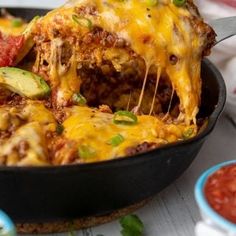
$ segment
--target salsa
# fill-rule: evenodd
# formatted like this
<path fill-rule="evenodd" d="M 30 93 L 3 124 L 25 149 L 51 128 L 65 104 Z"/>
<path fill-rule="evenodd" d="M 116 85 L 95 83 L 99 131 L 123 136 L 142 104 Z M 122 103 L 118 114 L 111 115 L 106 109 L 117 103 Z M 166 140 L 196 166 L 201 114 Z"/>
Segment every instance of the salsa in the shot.
<path fill-rule="evenodd" d="M 204 189 L 206 198 L 211 207 L 219 214 L 231 222 L 236 224 L 236 164 L 232 164 L 232 165 L 227 166 L 220 169 L 208 178 L 207 182 Z"/>

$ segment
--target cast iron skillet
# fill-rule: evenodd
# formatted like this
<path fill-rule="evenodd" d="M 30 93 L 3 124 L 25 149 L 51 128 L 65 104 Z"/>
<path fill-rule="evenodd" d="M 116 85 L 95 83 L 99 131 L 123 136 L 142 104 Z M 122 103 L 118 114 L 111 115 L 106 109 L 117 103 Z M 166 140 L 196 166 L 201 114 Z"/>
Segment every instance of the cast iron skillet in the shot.
<path fill-rule="evenodd" d="M 48 167 L 28 167 L 18 168 L 0 167 L 0 208 L 9 214 L 15 222 L 43 222 L 106 214 L 125 207 L 143 200 L 152 196 L 160 191 L 177 178 L 186 170 L 195 158 L 204 142 L 213 129 L 220 114 L 224 106 L 226 95 L 226 88 L 222 77 L 218 70 L 208 60 L 204 60 L 202 64 L 202 74 L 203 84 L 202 103 L 199 117 L 209 117 L 209 122 L 207 127 L 203 132 L 193 139 L 176 144 L 172 144 L 165 147 L 131 157 L 97 163 L 70 166 Z M 25 9 L 10 9 L 9 11 L 18 16 L 28 18 L 45 13 L 45 10 Z"/>

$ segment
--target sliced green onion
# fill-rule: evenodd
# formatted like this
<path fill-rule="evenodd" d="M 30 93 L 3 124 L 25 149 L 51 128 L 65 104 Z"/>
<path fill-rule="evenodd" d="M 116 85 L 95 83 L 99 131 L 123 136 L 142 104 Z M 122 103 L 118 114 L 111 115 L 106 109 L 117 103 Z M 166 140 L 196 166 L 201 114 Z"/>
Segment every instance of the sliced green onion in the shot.
<path fill-rule="evenodd" d="M 14 27 L 21 27 L 23 25 L 23 21 L 19 18 L 14 18 L 13 20 L 12 18 L 11 25 Z"/>
<path fill-rule="evenodd" d="M 106 143 L 114 147 L 116 147 L 120 145 L 125 139 L 124 138 L 121 134 L 119 134 L 115 136 L 110 139 L 110 140 Z"/>
<path fill-rule="evenodd" d="M 91 147 L 86 145 L 81 145 L 78 150 L 79 157 L 83 159 L 88 159 L 94 157 L 96 155 L 96 151 Z"/>
<path fill-rule="evenodd" d="M 150 7 L 156 6 L 158 2 L 158 0 L 146 0 L 147 5 Z"/>
<path fill-rule="evenodd" d="M 87 18 L 78 16 L 74 14 L 73 16 L 72 14 L 72 17 L 73 21 L 80 25 L 81 26 L 88 28 L 90 30 L 91 30 L 93 26 L 91 20 Z"/>
<path fill-rule="evenodd" d="M 193 135 L 194 131 L 194 129 L 192 128 L 191 128 L 187 129 L 187 130 L 183 132 L 183 137 L 184 139 L 188 139 Z"/>
<path fill-rule="evenodd" d="M 179 7 L 183 6 L 186 2 L 186 0 L 173 0 L 173 3 L 178 7 Z"/>
<path fill-rule="evenodd" d="M 72 101 L 77 105 L 85 105 L 87 102 L 86 98 L 82 95 L 79 93 L 75 93 L 72 97 Z"/>
<path fill-rule="evenodd" d="M 64 126 L 61 124 L 57 124 L 56 129 L 56 133 L 60 135 L 61 134 L 62 134 L 64 130 Z"/>
<path fill-rule="evenodd" d="M 115 113 L 114 112 L 113 122 L 114 124 L 131 125 L 137 124 L 138 120 L 137 116 L 131 112 L 127 111 L 119 111 Z"/>

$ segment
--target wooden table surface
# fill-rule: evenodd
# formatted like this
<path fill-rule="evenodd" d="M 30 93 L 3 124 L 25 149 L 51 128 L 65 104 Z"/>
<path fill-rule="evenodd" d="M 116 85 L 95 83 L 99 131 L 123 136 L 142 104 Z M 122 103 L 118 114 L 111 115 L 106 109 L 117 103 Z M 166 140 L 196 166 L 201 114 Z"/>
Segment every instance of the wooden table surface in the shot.
<path fill-rule="evenodd" d="M 235 143 L 236 135 L 236 130 L 226 118 L 224 114 L 219 121 L 214 131 L 189 169 L 174 183 L 159 194 L 147 205 L 136 212 L 143 222 L 145 226 L 145 236 L 190 236 L 194 235 L 194 227 L 196 223 L 201 218 L 193 194 L 195 182 L 201 173 L 212 165 L 228 160 L 236 159 L 236 147 Z M 99 235 L 110 236 L 120 236 L 120 228 L 119 223 L 116 221 L 107 224 L 77 232 L 77 236 L 95 236 Z M 64 0 L 56 0 L 52 1 L 44 0 L 39 1 L 27 0 L 0 0 L 0 6 L 8 5 L 13 6 L 22 6 L 53 7 L 61 4 Z M 64 236 L 69 234 L 55 234 Z"/>

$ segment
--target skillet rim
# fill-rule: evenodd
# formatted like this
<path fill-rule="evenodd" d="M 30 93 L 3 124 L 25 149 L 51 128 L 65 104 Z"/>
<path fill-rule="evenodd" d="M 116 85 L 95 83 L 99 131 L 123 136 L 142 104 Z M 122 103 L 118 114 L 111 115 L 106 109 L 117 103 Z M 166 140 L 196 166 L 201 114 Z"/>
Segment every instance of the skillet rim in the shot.
<path fill-rule="evenodd" d="M 106 160 L 97 162 L 89 163 L 82 163 L 67 165 L 43 166 L 21 166 L 23 167 L 17 166 L 0 166 L 0 172 L 11 171 L 19 172 L 24 171 L 22 172 L 29 171 L 38 171 L 42 172 L 46 171 L 60 171 L 79 170 L 83 170 L 96 168 L 96 169 L 105 167 L 110 168 L 111 166 L 115 167 L 117 165 L 121 166 L 122 165 L 126 166 L 127 165 L 133 164 L 137 162 L 142 162 L 150 160 L 150 159 L 154 153 L 156 154 L 159 152 L 166 151 L 166 150 L 193 144 L 205 139 L 213 130 L 217 122 L 219 117 L 223 110 L 226 100 L 226 86 L 223 78 L 221 74 L 217 68 L 210 60 L 205 58 L 201 62 L 210 69 L 215 76 L 216 81 L 218 85 L 219 90 L 218 95 L 218 102 L 215 106 L 215 109 L 209 117 L 207 126 L 201 133 L 194 137 L 190 139 L 169 144 L 165 145 L 165 146 L 131 156 L 120 157 L 116 159 Z M 40 10 L 44 11 L 50 10 L 50 8 L 46 9 L 45 7 L 44 9 L 35 7 L 36 8 L 28 7 L 13 7 L 1 6 L 0 8 L 14 9 L 35 10 Z"/>

